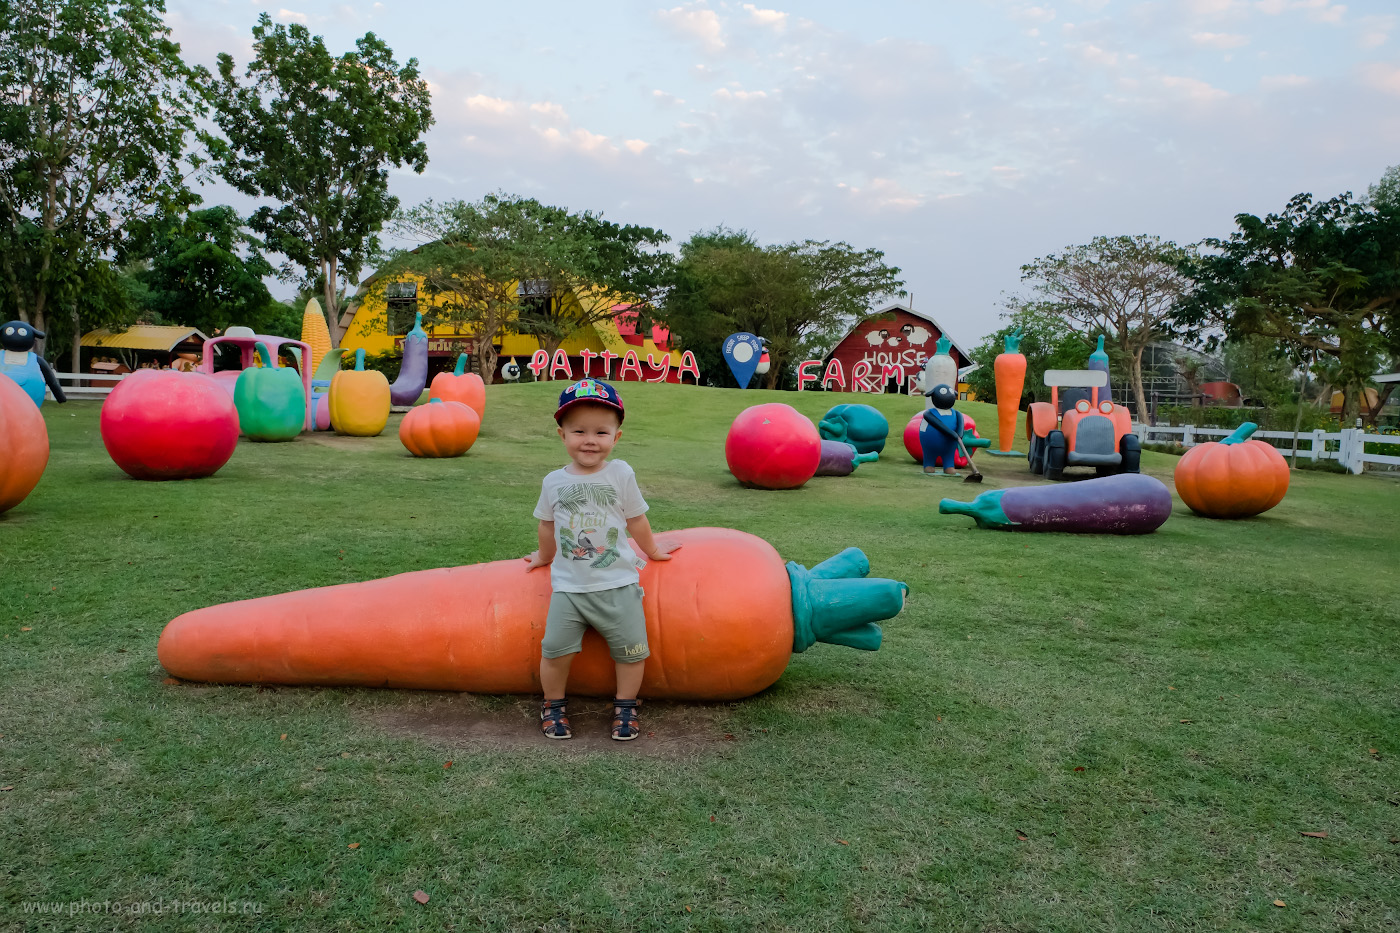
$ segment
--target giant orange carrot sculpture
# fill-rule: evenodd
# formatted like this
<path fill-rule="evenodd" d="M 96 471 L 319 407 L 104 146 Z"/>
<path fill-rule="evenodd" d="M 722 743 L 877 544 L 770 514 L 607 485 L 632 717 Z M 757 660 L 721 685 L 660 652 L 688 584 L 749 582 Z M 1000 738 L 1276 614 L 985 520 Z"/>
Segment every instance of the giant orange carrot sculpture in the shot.
<path fill-rule="evenodd" d="M 186 613 L 168 624 L 157 645 L 160 663 L 174 676 L 197 681 L 413 688 L 491 693 L 539 693 L 540 646 L 551 589 L 547 571 L 526 572 L 522 560 L 413 572 L 368 582 L 313 589 L 219 605 Z M 640 572 L 651 657 L 647 660 L 642 695 L 655 698 L 725 700 L 753 695 L 776 682 L 792 655 L 819 641 L 869 650 L 878 649 L 882 634 L 877 622 L 900 612 L 907 587 L 893 580 L 863 579 L 870 568 L 864 554 L 853 547 L 809 570 L 783 560 L 770 544 L 754 536 L 729 529 L 697 528 L 667 534 L 683 545 L 671 561 L 650 563 Z M 613 697 L 614 665 L 603 640 L 590 630 L 570 674 L 570 694 Z"/>
<path fill-rule="evenodd" d="M 1004 352 L 995 358 L 994 365 L 998 414 L 998 449 L 989 451 L 996 456 L 1020 456 L 1012 447 L 1016 433 L 1016 425 L 1027 365 L 1026 357 L 1018 351 L 1022 334 L 1019 329 L 1004 338 Z"/>

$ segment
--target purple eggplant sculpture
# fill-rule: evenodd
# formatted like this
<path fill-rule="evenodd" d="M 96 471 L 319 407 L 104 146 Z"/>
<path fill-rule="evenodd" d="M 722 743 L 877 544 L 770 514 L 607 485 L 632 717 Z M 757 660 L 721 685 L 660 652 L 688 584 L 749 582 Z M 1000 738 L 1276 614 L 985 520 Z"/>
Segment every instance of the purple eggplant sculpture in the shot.
<path fill-rule="evenodd" d="M 1057 485 L 1027 486 L 985 492 L 969 503 L 944 498 L 939 505 L 939 513 L 970 515 L 980 528 L 1017 530 L 1131 535 L 1152 533 L 1166 521 L 1172 510 L 1172 497 L 1166 486 L 1153 477 L 1141 474 L 1120 474 L 1112 476 Z"/>
<path fill-rule="evenodd" d="M 399 375 L 390 388 L 391 404 L 397 406 L 413 406 L 421 395 L 427 383 L 428 347 L 428 337 L 421 327 L 422 314 L 418 312 L 413 329 L 405 336 L 403 344 L 403 357 Z"/>
<path fill-rule="evenodd" d="M 851 474 L 859 464 L 877 460 L 879 456 L 878 452 L 860 453 L 851 444 L 841 441 L 821 440 L 821 457 L 815 476 L 846 476 Z"/>

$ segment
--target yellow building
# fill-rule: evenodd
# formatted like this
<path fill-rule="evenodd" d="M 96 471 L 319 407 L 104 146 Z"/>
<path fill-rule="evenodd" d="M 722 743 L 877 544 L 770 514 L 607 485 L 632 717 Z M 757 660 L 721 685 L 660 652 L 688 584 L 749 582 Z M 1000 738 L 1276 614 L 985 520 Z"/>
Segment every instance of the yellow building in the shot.
<path fill-rule="evenodd" d="M 684 355 L 670 348 L 670 333 L 658 325 L 646 333 L 638 333 L 631 306 L 619 302 L 612 307 L 612 316 L 584 326 L 559 346 L 568 360 L 570 371 L 580 377 L 586 374 L 624 381 L 642 378 L 677 382 Z M 346 330 L 340 345 L 352 353 L 362 347 L 368 354 L 382 353 L 401 345 L 419 312 L 430 319 L 433 299 L 420 295 L 421 280 L 406 274 L 380 288 L 369 288 L 377 277 L 366 279 L 340 319 Z M 435 372 L 452 369 L 459 353 L 471 352 L 476 337 L 470 330 L 456 331 L 451 324 L 431 326 L 425 323 L 424 330 L 428 333 L 429 380 Z M 553 295 L 544 281 L 513 283 L 523 305 L 546 301 L 560 317 L 582 316 L 585 306 L 576 289 Z M 513 359 L 524 369 L 543 345 L 537 337 L 511 332 L 505 327 L 493 342 L 497 357 L 496 371 L 491 381 L 501 381 L 500 368 Z M 589 307 L 596 307 L 597 297 L 584 295 Z M 637 371 L 627 364 L 636 361 Z"/>

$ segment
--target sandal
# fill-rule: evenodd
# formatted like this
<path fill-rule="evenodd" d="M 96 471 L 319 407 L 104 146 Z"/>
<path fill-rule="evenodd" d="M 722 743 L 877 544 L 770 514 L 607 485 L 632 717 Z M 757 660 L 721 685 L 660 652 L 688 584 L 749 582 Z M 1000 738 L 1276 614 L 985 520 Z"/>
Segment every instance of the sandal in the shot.
<path fill-rule="evenodd" d="M 619 741 L 629 741 L 637 738 L 640 734 L 639 721 L 636 710 L 641 701 L 637 699 L 614 699 L 614 719 L 612 724 L 611 739 Z"/>
<path fill-rule="evenodd" d="M 566 699 L 561 699 L 544 701 L 540 713 L 542 733 L 549 739 L 568 739 L 573 738 L 566 712 Z"/>

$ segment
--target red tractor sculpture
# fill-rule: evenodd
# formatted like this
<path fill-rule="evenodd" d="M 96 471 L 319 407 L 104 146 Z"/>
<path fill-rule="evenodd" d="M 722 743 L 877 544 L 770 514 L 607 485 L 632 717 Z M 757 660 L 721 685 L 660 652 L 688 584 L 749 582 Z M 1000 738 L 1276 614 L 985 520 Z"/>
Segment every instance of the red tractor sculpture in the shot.
<path fill-rule="evenodd" d="M 1107 384 L 1107 373 L 1097 370 L 1047 370 L 1043 383 L 1052 390 L 1050 403 L 1032 403 L 1027 413 L 1028 457 L 1031 471 L 1053 480 L 1062 479 L 1065 468 L 1076 466 L 1094 467 L 1098 476 L 1140 472 L 1140 440 L 1132 431 L 1130 414 L 1126 408 L 1107 399 L 1099 400 L 1099 390 Z M 1071 389 L 1061 397 L 1058 390 L 1062 387 Z"/>

